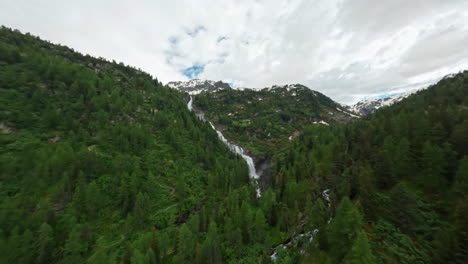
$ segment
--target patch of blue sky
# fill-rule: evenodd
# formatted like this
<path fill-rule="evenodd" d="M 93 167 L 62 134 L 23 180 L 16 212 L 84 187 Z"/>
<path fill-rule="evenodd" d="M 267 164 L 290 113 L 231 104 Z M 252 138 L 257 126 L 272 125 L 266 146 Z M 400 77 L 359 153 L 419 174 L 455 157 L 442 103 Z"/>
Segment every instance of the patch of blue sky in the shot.
<path fill-rule="evenodd" d="M 399 92 L 397 93 L 392 93 L 381 95 L 376 97 L 376 99 L 384 99 L 397 95 L 402 93 L 403 92 Z"/>
<path fill-rule="evenodd" d="M 194 64 L 194 65 L 181 71 L 182 74 L 191 79 L 196 79 L 204 70 L 204 65 Z"/>

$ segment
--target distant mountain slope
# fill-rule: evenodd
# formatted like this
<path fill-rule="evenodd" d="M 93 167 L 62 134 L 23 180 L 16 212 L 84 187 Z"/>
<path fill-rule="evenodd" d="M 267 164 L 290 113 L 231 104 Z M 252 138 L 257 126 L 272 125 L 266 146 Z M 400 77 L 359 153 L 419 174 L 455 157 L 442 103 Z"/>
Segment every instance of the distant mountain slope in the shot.
<path fill-rule="evenodd" d="M 413 95 L 422 90 L 427 88 L 420 88 L 403 93 L 391 96 L 386 98 L 376 99 L 370 99 L 362 100 L 353 105 L 347 107 L 347 109 L 361 116 L 365 116 L 366 115 L 374 112 L 378 109 L 388 106 L 392 105 L 405 99 L 412 95 Z"/>
<path fill-rule="evenodd" d="M 401 101 L 423 90 L 427 89 L 427 87 L 424 87 L 416 89 L 384 98 L 368 99 L 362 100 L 353 105 L 346 106 L 347 109 L 361 116 L 365 116 L 366 115 L 374 112 L 378 109 L 392 105 Z M 442 80 L 447 79 L 453 78 L 457 74 L 449 74 L 442 78 Z"/>
<path fill-rule="evenodd" d="M 303 127 L 310 124 L 325 125 L 340 122 L 346 122 L 356 117 L 342 106 L 324 95 L 299 84 L 282 85 L 261 89 L 233 89 L 229 87 L 217 87 L 213 89 L 200 88 L 204 91 L 194 96 L 194 105 L 223 130 L 228 138 L 237 142 L 258 155 L 265 155 L 283 143 L 299 135 Z M 195 91 L 190 87 L 179 86 L 178 90 Z M 211 85 L 215 82 L 204 81 Z"/>

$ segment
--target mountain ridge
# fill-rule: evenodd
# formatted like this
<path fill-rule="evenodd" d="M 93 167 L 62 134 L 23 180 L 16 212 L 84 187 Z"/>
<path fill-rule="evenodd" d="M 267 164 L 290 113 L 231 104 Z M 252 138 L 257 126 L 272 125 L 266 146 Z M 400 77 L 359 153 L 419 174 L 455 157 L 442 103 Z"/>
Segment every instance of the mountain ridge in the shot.
<path fill-rule="evenodd" d="M 383 107 L 387 107 L 399 102 L 409 97 L 429 88 L 429 86 L 425 86 L 414 89 L 389 96 L 385 98 L 379 98 L 363 99 L 352 105 L 344 105 L 347 109 L 359 115 L 360 116 L 364 116 L 374 112 L 379 109 Z M 457 75 L 456 73 L 452 73 L 447 75 L 440 79 L 441 80 L 451 78 Z M 431 84 L 434 85 L 438 82 Z"/>
<path fill-rule="evenodd" d="M 356 104 L 347 106 L 346 105 L 347 109 L 359 115 L 360 116 L 364 116 L 374 112 L 379 109 L 383 107 L 387 107 L 399 102 L 423 90 L 427 89 L 427 87 L 423 87 L 394 95 L 384 98 L 369 99 L 359 100 Z"/>

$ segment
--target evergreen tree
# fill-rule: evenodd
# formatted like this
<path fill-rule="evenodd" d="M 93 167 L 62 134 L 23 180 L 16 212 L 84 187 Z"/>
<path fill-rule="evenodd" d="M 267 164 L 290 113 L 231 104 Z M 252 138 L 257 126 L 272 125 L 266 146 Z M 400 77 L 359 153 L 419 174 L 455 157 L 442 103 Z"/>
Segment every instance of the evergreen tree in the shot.
<path fill-rule="evenodd" d="M 268 226 L 267 225 L 265 217 L 261 209 L 258 209 L 255 215 L 255 224 L 254 229 L 255 241 L 259 243 L 263 243 L 265 239 Z"/>
<path fill-rule="evenodd" d="M 342 259 L 348 251 L 361 227 L 362 223 L 362 217 L 358 210 L 350 200 L 346 197 L 341 200 L 341 201 L 337 208 L 335 217 L 330 223 L 327 228 L 327 233 L 328 241 L 330 248 L 331 256 L 338 261 Z"/>
<path fill-rule="evenodd" d="M 443 174 L 446 166 L 445 161 L 443 150 L 439 147 L 430 143 L 431 142 L 426 142 L 423 149 L 422 154 L 422 173 L 421 178 L 422 184 L 430 190 L 436 190 L 445 185 Z"/>
<path fill-rule="evenodd" d="M 195 255 L 195 251 L 194 251 L 196 243 L 196 241 L 192 233 L 185 223 L 180 229 L 179 232 L 177 250 L 178 261 L 181 263 L 186 263 L 190 262 L 194 259 Z"/>
<path fill-rule="evenodd" d="M 81 232 L 79 226 L 75 226 L 70 232 L 64 246 L 64 256 L 61 262 L 62 263 L 78 264 L 83 262 L 83 255 L 82 255 L 86 250 L 86 246 L 82 240 L 81 239 Z"/>
<path fill-rule="evenodd" d="M 50 263 L 51 258 L 51 254 L 53 246 L 53 230 L 51 226 L 46 223 L 43 223 L 39 228 L 38 234 L 36 242 L 36 250 L 37 252 L 36 263 L 40 264 L 43 263 Z"/>
<path fill-rule="evenodd" d="M 222 263 L 222 259 L 219 241 L 218 236 L 216 223 L 212 220 L 208 228 L 208 233 L 205 241 L 204 242 L 202 247 L 203 263 L 213 264 Z"/>
<path fill-rule="evenodd" d="M 101 237 L 97 240 L 97 244 L 94 251 L 92 255 L 88 258 L 87 263 L 92 264 L 110 264 L 115 263 L 115 257 L 111 252 L 109 255 L 108 250 L 109 246 L 107 245 L 106 240 L 102 237 Z M 132 257 L 132 263 L 140 264 L 145 263 L 144 261 L 138 262 L 133 262 L 134 260 Z"/>
<path fill-rule="evenodd" d="M 417 226 L 423 221 L 421 213 L 419 207 L 419 197 L 415 193 L 411 191 L 405 183 L 400 183 L 393 188 L 390 193 L 390 198 L 391 200 L 389 214 L 388 216 L 389 220 L 406 232 L 411 232 L 415 226 Z"/>
<path fill-rule="evenodd" d="M 357 235 L 352 247 L 344 261 L 344 263 L 349 264 L 372 264 L 376 263 L 376 260 L 372 253 L 367 236 L 366 232 L 364 231 L 360 231 Z"/>
<path fill-rule="evenodd" d="M 134 218 L 136 227 L 142 227 L 146 225 L 148 221 L 148 218 L 150 210 L 150 204 L 148 195 L 145 194 L 141 192 L 139 192 L 136 198 L 136 199 L 133 211 Z"/>
<path fill-rule="evenodd" d="M 468 158 L 464 156 L 464 158 L 460 160 L 458 168 L 455 176 L 454 191 L 459 195 L 466 195 L 468 192 Z"/>

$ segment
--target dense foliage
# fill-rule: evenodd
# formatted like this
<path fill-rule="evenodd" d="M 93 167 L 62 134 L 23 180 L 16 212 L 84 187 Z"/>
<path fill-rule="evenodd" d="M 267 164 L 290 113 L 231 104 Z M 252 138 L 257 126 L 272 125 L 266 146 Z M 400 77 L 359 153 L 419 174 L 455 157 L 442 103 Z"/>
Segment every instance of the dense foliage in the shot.
<path fill-rule="evenodd" d="M 468 263 L 468 73 L 458 74 L 391 107 L 383 109 L 364 119 L 344 124 L 305 126 L 324 117 L 335 105 L 312 96 L 309 103 L 290 95 L 274 95 L 265 105 L 246 91 L 237 96 L 226 90 L 216 94 L 234 102 L 250 97 L 250 104 L 235 110 L 236 104 L 211 102 L 209 95 L 197 97 L 199 107 L 214 109 L 210 117 L 226 127 L 226 135 L 262 151 L 272 151 L 275 172 L 272 184 L 258 198 L 249 179 L 245 163 L 218 140 L 215 132 L 186 109 L 186 95 L 165 87 L 151 76 L 135 68 L 80 54 L 66 47 L 53 44 L 3 27 L 0 31 L 0 231 L 0 263 L 271 263 L 279 263 Z M 278 112 L 274 111 L 278 101 L 289 102 Z M 286 140 L 295 130 L 302 134 L 291 141 Z M 238 125 L 248 118 L 255 121 L 249 126 Z M 245 131 L 255 136 L 246 139 L 237 131 Z M 298 105 L 311 104 L 303 109 L 294 106 L 294 100 Z M 224 115 L 237 111 L 235 119 Z M 266 128 L 256 127 L 255 122 L 266 124 Z M 292 98 L 279 100 L 280 96 Z"/>
<path fill-rule="evenodd" d="M 299 204 L 297 208 L 306 208 L 302 215 L 312 215 L 305 220 L 316 222 L 314 208 L 307 209 L 308 197 L 311 193 L 320 198 L 320 190 L 331 189 L 330 194 L 332 207 L 329 212 L 330 223 L 323 228 L 323 220 L 312 227 L 319 227 L 323 237 L 318 238 L 303 258 L 297 255 L 298 250 L 290 250 L 289 254 L 296 254 L 296 260 L 315 263 L 468 263 L 468 257 L 468 210 L 468 71 L 452 77 L 442 80 L 437 84 L 398 104 L 385 108 L 366 118 L 349 124 L 326 127 L 310 127 L 284 152 L 276 156 L 277 177 L 275 187 L 280 197 Z"/>

